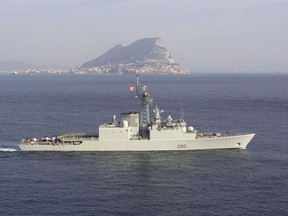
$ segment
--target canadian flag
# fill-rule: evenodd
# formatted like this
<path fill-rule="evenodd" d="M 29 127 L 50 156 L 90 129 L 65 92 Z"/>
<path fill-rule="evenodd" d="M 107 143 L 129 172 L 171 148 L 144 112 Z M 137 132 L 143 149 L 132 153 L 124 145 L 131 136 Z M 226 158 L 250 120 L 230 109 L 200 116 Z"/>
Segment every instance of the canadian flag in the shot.
<path fill-rule="evenodd" d="M 129 91 L 135 91 L 136 90 L 135 86 L 133 86 L 129 88 Z"/>

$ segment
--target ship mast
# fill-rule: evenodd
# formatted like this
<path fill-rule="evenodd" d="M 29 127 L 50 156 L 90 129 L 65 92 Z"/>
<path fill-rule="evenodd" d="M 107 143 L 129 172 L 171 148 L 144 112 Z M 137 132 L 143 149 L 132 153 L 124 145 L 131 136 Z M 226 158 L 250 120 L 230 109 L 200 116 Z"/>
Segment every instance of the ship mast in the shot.
<path fill-rule="evenodd" d="M 152 100 L 153 100 L 150 96 L 149 90 L 147 86 L 141 86 L 140 82 L 139 84 L 139 78 L 137 73 L 136 78 L 136 98 L 140 99 L 141 101 L 141 108 L 140 121 L 140 125 L 141 127 L 145 127 L 150 124 L 150 114 L 149 112 L 150 108 L 151 103 L 152 105 Z"/>

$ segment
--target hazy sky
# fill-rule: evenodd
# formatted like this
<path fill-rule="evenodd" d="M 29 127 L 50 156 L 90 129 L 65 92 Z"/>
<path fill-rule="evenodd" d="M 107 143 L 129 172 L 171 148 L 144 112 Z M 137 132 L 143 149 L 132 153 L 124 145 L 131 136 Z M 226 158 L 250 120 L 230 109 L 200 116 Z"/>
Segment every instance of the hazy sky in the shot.
<path fill-rule="evenodd" d="M 279 70 L 288 71 L 288 0 L 137 0 L 0 0 L 0 61 L 19 60 L 41 65 L 58 64 L 77 66 L 100 55 L 120 42 L 125 46 L 140 38 L 151 37 L 161 37 L 163 44 L 171 53 L 175 60 L 181 64 L 184 69 L 188 69 L 193 72 L 211 71 L 275 71 Z"/>

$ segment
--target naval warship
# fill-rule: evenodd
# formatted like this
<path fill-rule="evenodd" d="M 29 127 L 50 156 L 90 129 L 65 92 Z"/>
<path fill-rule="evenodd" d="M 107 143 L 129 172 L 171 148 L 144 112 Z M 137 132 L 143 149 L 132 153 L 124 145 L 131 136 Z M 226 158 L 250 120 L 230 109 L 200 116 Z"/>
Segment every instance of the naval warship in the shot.
<path fill-rule="evenodd" d="M 191 126 L 188 126 L 184 119 L 179 119 L 175 120 L 169 115 L 166 119 L 162 120 L 161 115 L 164 111 L 156 105 L 154 111 L 154 118 L 150 120 L 150 108 L 152 104 L 152 99 L 148 87 L 140 84 L 138 75 L 136 75 L 136 86 L 130 87 L 130 91 L 134 91 L 137 97 L 141 102 L 141 108 L 140 115 L 136 112 L 122 113 L 119 122 L 114 114 L 111 122 L 100 125 L 99 130 L 97 135 L 76 134 L 67 134 L 56 137 L 32 138 L 22 139 L 19 144 L 20 151 L 172 151 L 195 150 L 222 149 L 245 149 L 248 144 L 254 136 L 254 133 L 233 133 L 229 132 L 221 133 L 203 133 L 199 132 Z"/>

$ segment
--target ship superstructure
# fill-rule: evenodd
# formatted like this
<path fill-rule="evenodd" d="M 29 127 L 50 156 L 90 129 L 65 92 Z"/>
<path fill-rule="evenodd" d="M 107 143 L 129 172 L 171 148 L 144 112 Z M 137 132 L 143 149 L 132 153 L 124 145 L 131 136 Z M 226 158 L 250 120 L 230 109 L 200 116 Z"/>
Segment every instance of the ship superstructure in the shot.
<path fill-rule="evenodd" d="M 247 145 L 255 135 L 254 133 L 221 133 L 200 133 L 191 126 L 188 126 L 184 119 L 175 120 L 169 115 L 166 119 L 162 120 L 161 115 L 164 111 L 156 105 L 153 111 L 154 117 L 151 121 L 150 116 L 150 107 L 152 103 L 152 99 L 147 86 L 142 86 L 139 82 L 139 78 L 137 74 L 136 79 L 136 87 L 131 87 L 130 90 L 135 90 L 136 96 L 141 102 L 141 108 L 140 115 L 136 112 L 122 113 L 119 122 L 114 114 L 111 122 L 100 125 L 98 135 L 73 134 L 68 134 L 51 138 L 47 137 L 39 139 L 35 138 L 22 139 L 19 146 L 22 151 L 159 151 L 182 150 L 226 149 L 245 149 Z"/>

